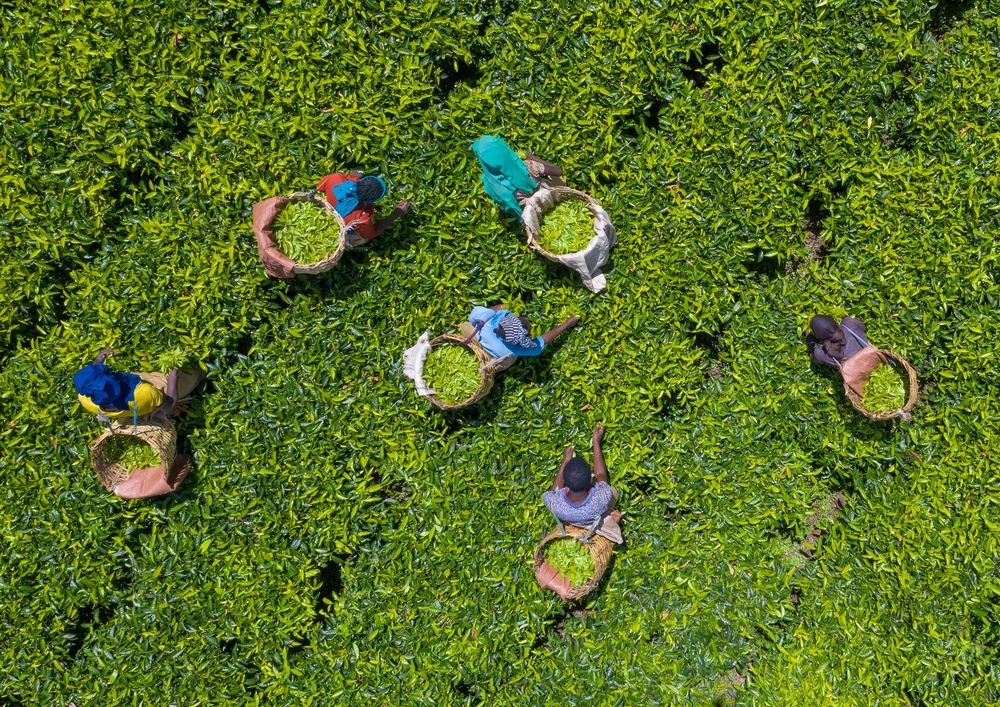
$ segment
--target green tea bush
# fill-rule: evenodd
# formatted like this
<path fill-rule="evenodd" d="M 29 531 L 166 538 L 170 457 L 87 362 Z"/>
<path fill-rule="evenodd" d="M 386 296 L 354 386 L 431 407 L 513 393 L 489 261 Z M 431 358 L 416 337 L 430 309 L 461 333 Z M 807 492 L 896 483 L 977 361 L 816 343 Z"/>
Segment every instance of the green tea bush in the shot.
<path fill-rule="evenodd" d="M 0 701 L 12 704 L 642 704 L 734 702 L 753 704 L 988 704 L 1000 701 L 998 467 L 1000 127 L 1000 30 L 996 2 L 655 2 L 633 7 L 611 2 L 319 3 L 297 0 L 0 2 L 0 228 L 0 643 Z M 203 362 L 210 377 L 179 424 L 182 450 L 195 464 L 178 493 L 150 502 L 123 502 L 100 488 L 89 469 L 87 443 L 101 431 L 76 405 L 70 376 L 106 346 L 116 367 L 141 371 L 183 358 Z M 565 271 L 532 254 L 481 191 L 471 141 L 487 131 L 562 165 L 569 184 L 595 196 L 619 232 L 605 293 L 591 296 Z M 250 232 L 250 208 L 259 199 L 308 187 L 338 167 L 384 175 L 392 199 L 411 198 L 414 213 L 322 277 L 280 283 L 264 277 Z M 599 589 L 577 607 L 536 586 L 531 551 L 552 525 L 540 502 L 567 442 L 583 450 L 595 422 L 606 424 L 605 453 L 627 536 Z M 456 414 L 432 409 L 402 374 L 401 353 L 426 330 L 449 331 L 477 304 L 500 299 L 544 330 L 577 313 L 583 322 L 536 359 L 517 362 L 476 407 Z M 849 406 L 836 373 L 809 365 L 803 332 L 815 312 L 859 316 L 873 341 L 906 357 L 919 372 L 922 396 L 911 424 L 868 422 Z M 845 503 L 836 518 L 814 519 L 836 493 Z"/>

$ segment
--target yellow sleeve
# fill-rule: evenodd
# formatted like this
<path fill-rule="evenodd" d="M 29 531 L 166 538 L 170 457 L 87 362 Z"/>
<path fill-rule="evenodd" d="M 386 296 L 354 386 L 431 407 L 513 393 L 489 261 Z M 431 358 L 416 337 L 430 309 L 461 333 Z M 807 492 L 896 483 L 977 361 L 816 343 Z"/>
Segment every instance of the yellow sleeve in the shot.
<path fill-rule="evenodd" d="M 138 416 L 143 417 L 152 413 L 162 404 L 164 395 L 161 391 L 151 384 L 146 382 L 142 382 L 134 389 L 133 398 L 134 403 L 130 403 L 130 407 L 135 407 Z"/>
<path fill-rule="evenodd" d="M 82 407 L 88 412 L 92 414 L 100 414 L 100 411 L 97 405 L 87 396 L 78 393 L 78 399 Z"/>

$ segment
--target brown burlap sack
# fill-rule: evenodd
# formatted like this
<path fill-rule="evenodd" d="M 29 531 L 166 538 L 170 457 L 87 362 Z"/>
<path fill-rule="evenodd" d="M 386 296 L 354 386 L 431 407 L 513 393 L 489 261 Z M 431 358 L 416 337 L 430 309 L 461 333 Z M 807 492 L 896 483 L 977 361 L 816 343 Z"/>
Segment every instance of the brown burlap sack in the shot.
<path fill-rule="evenodd" d="M 280 279 L 290 279 L 299 274 L 313 275 L 323 273 L 334 267 L 348 247 L 346 224 L 340 214 L 322 197 L 309 192 L 297 192 L 290 195 L 271 197 L 255 204 L 253 208 L 253 231 L 255 235 L 259 257 L 268 275 Z M 272 226 L 275 219 L 290 201 L 307 199 L 319 202 L 331 217 L 337 220 L 340 230 L 340 237 L 337 249 L 319 262 L 306 264 L 296 262 L 282 252 L 274 239 Z"/>
<path fill-rule="evenodd" d="M 855 409 L 870 419 L 883 421 L 899 418 L 905 420 L 913 419 L 910 411 L 919 398 L 919 391 L 916 373 L 910 363 L 892 351 L 868 345 L 841 363 L 840 370 L 844 383 L 845 394 Z M 885 413 L 875 413 L 866 409 L 863 403 L 863 391 L 871 373 L 877 366 L 884 363 L 889 364 L 890 360 L 903 369 L 907 379 L 907 398 L 903 407 L 896 411 Z"/>
<path fill-rule="evenodd" d="M 609 565 L 613 550 L 612 541 L 600 535 L 592 536 L 589 548 L 595 567 L 593 575 L 587 580 L 576 587 L 572 586 L 567 578 L 544 560 L 544 550 L 549 543 L 557 541 L 570 542 L 578 542 L 574 538 L 583 537 L 588 531 L 584 528 L 568 524 L 564 526 L 571 539 L 564 539 L 558 527 L 546 535 L 535 550 L 533 569 L 539 585 L 544 589 L 550 589 L 566 601 L 575 601 L 587 595 L 596 588 Z"/>

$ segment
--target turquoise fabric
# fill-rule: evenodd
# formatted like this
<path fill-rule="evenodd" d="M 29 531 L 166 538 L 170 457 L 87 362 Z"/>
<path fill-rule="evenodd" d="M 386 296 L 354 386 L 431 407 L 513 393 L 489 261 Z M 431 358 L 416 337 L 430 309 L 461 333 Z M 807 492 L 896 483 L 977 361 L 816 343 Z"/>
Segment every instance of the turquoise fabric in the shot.
<path fill-rule="evenodd" d="M 477 156 L 483 171 L 481 179 L 486 193 L 507 212 L 520 216 L 522 209 L 515 196 L 516 190 L 532 193 L 540 186 L 531 177 L 524 163 L 501 137 L 484 135 L 473 143 L 472 150 Z"/>

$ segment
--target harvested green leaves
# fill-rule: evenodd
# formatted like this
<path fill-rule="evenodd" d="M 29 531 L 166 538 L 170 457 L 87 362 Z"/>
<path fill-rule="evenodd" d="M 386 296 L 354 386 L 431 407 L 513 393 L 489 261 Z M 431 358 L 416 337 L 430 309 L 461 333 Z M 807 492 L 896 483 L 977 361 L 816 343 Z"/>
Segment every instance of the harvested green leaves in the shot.
<path fill-rule="evenodd" d="M 339 223 L 325 209 L 321 204 L 302 200 L 298 200 L 287 204 L 275 219 L 272 229 L 275 241 L 282 252 L 296 262 L 306 264 L 318 262 L 335 251 L 339 243 L 340 233 Z"/>
<path fill-rule="evenodd" d="M 550 253 L 559 254 L 575 253 L 586 249 L 594 235 L 594 216 L 584 203 L 577 199 L 566 199 L 557 204 L 554 209 L 545 215 L 539 228 L 538 241 L 542 248 Z"/>
<path fill-rule="evenodd" d="M 146 442 L 136 436 L 124 434 L 118 434 L 110 437 L 104 444 L 105 453 L 110 461 L 120 464 L 130 470 L 159 466 L 162 462 L 160 455 Z"/>
<path fill-rule="evenodd" d="M 424 379 L 428 386 L 435 391 L 434 396 L 443 403 L 456 404 L 469 399 L 475 392 L 480 382 L 479 368 L 477 359 L 465 346 L 444 344 L 433 348 L 428 352 L 423 371 Z"/>
<path fill-rule="evenodd" d="M 898 410 L 904 405 L 906 393 L 903 379 L 893 366 L 881 363 L 872 372 L 863 390 L 862 402 L 865 408 L 874 413 L 886 413 Z"/>
<path fill-rule="evenodd" d="M 570 581 L 571 586 L 577 587 L 594 575 L 595 566 L 588 547 L 574 538 L 553 540 L 544 548 L 544 559 Z"/>

